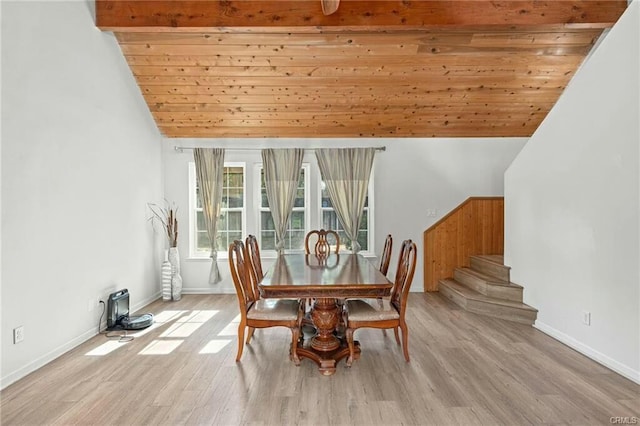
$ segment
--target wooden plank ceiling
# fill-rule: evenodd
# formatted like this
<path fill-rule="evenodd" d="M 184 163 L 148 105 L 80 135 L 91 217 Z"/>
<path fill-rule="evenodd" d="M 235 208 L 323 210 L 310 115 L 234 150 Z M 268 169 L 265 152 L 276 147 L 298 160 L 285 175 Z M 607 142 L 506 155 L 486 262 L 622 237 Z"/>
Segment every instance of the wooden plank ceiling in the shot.
<path fill-rule="evenodd" d="M 106 31 L 113 31 L 160 131 L 167 137 L 431 137 L 530 136 L 550 110 L 604 29 L 612 26 L 626 8 L 627 0 L 471 1 L 379 1 L 341 0 L 335 13 L 323 16 L 320 0 L 242 1 L 185 1 L 96 0 L 96 25 Z"/>

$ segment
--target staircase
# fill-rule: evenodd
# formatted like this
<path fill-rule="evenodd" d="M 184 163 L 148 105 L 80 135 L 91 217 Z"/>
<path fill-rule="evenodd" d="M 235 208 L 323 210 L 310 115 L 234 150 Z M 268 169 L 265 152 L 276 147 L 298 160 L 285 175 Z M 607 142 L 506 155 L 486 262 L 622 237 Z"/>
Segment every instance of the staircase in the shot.
<path fill-rule="evenodd" d="M 470 267 L 455 268 L 453 278 L 439 279 L 439 292 L 467 311 L 475 313 L 531 325 L 535 322 L 537 315 L 536 309 L 522 303 L 523 287 L 510 282 L 510 267 L 503 265 L 503 255 L 471 255 L 470 260 Z"/>

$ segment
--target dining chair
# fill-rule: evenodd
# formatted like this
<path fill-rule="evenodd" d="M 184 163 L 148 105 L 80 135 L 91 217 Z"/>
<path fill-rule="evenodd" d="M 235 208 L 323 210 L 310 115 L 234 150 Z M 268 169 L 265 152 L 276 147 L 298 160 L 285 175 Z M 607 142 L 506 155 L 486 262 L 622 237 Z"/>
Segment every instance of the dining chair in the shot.
<path fill-rule="evenodd" d="M 379 268 L 380 272 L 386 276 L 387 275 L 391 257 L 392 249 L 392 237 L 389 233 L 386 238 L 381 256 Z"/>
<path fill-rule="evenodd" d="M 305 237 L 305 254 L 313 254 L 324 257 L 331 254 L 331 245 L 328 236 L 332 237 L 335 243 L 335 247 L 334 254 L 339 254 L 340 240 L 338 233 L 333 230 L 327 230 L 321 229 L 319 230 L 313 230 L 307 233 Z M 307 298 L 305 310 L 309 310 L 313 302 L 312 298 Z M 310 248 L 310 241 L 312 242 L 316 238 L 313 251 Z"/>
<path fill-rule="evenodd" d="M 260 299 L 256 297 L 250 277 L 250 268 L 246 261 L 246 251 L 242 241 L 237 240 L 229 245 L 229 264 L 238 299 L 241 317 L 238 329 L 238 348 L 236 362 L 239 362 L 243 352 L 245 327 L 249 328 L 246 341 L 249 344 L 255 328 L 264 328 L 280 326 L 290 328 L 292 333 L 292 340 L 290 352 L 290 357 L 297 366 L 301 363 L 297 353 L 297 346 L 303 314 L 303 307 L 299 300 Z"/>
<path fill-rule="evenodd" d="M 339 254 L 340 240 L 338 233 L 333 230 L 327 230 L 322 229 L 318 230 L 313 230 L 306 234 L 305 239 L 305 254 L 328 255 L 332 253 L 332 247 L 331 243 L 327 237 L 331 236 L 335 244 L 333 254 Z M 310 248 L 310 241 L 317 237 L 317 238 L 312 251 Z"/>
<path fill-rule="evenodd" d="M 353 336 L 356 329 L 365 327 L 383 329 L 393 328 L 397 343 L 400 344 L 398 328 L 402 329 L 402 344 L 405 360 L 409 363 L 408 342 L 408 328 L 405 320 L 408 293 L 414 276 L 417 254 L 417 246 L 410 240 L 405 240 L 402 244 L 395 280 L 390 299 L 365 299 L 347 300 L 343 312 L 344 322 L 346 326 L 346 337 L 350 352 L 346 365 L 351 366 L 354 355 L 354 341 Z"/>
<path fill-rule="evenodd" d="M 379 271 L 386 276 L 388 273 L 389 266 L 391 258 L 392 248 L 392 235 L 388 234 L 386 238 L 380 260 Z M 383 336 L 386 336 L 386 330 L 382 329 Z M 379 306 L 382 302 L 382 298 L 378 298 Z"/>
<path fill-rule="evenodd" d="M 245 243 L 246 257 L 249 267 L 250 276 L 256 300 L 260 298 L 258 284 L 264 276 L 258 243 L 255 236 L 250 234 L 246 238 Z"/>

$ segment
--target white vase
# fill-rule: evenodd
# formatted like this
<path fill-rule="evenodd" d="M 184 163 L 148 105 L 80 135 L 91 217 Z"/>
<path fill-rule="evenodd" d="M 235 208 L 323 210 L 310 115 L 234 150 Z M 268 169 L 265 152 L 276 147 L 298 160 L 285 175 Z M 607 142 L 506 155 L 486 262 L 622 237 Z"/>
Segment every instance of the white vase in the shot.
<path fill-rule="evenodd" d="M 180 261 L 178 249 L 177 247 L 170 247 L 168 254 L 168 259 L 171 265 L 171 298 L 176 301 L 181 299 L 182 287 L 182 280 L 180 272 Z"/>
<path fill-rule="evenodd" d="M 163 301 L 167 301 L 172 300 L 172 288 L 171 284 L 172 280 L 172 266 L 167 257 L 167 253 L 165 250 L 165 258 L 161 266 L 162 297 Z"/>

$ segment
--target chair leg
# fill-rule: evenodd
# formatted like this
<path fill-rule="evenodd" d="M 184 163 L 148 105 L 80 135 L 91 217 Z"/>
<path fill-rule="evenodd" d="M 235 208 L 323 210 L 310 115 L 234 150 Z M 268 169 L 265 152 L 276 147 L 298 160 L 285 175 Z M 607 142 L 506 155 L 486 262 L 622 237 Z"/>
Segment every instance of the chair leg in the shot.
<path fill-rule="evenodd" d="M 238 350 L 236 358 L 236 362 L 239 362 L 243 352 L 244 342 L 244 334 L 246 325 L 246 321 L 243 319 L 240 323 L 238 327 Z"/>
<path fill-rule="evenodd" d="M 383 299 L 380 297 L 377 298 L 377 299 L 379 307 L 382 308 L 383 306 Z M 386 329 L 381 329 L 383 336 L 385 337 L 387 336 Z"/>
<path fill-rule="evenodd" d="M 394 332 L 396 341 L 399 346 L 401 344 L 400 340 L 398 327 L 394 327 Z"/>
<path fill-rule="evenodd" d="M 254 327 L 249 327 L 248 333 L 247 335 L 246 344 L 249 344 L 252 337 L 254 333 L 255 329 Z"/>
<path fill-rule="evenodd" d="M 300 334 L 300 328 L 298 327 L 292 327 L 291 329 L 292 333 L 291 356 L 291 358 L 296 366 L 300 366 L 300 360 L 297 354 L 297 349 L 298 341 Z"/>
<path fill-rule="evenodd" d="M 402 337 L 403 345 L 402 343 L 403 351 L 406 362 L 410 361 L 409 357 L 408 346 L 408 329 L 407 325 L 403 320 L 400 324 L 400 328 L 402 329 Z"/>
<path fill-rule="evenodd" d="M 349 355 L 346 361 L 346 365 L 347 367 L 351 367 L 354 357 L 355 352 L 353 334 L 354 336 L 354 329 L 347 328 L 346 333 L 346 337 L 349 349 Z"/>

